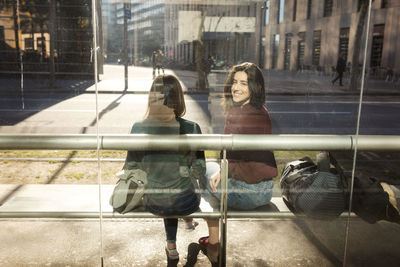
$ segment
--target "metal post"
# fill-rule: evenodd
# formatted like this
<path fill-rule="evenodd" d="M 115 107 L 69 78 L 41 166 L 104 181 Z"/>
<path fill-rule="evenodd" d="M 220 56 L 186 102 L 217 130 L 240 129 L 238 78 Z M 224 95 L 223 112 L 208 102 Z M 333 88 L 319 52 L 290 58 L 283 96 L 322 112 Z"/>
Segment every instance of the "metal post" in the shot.
<path fill-rule="evenodd" d="M 21 41 L 21 29 L 20 8 L 20 2 L 21 1 L 17 0 L 15 4 L 14 5 L 14 27 L 17 27 L 17 31 L 15 33 L 16 37 L 17 61 L 20 65 L 20 79 L 21 99 L 21 108 L 24 109 L 24 76 L 23 61 L 21 47 L 20 41 Z"/>
<path fill-rule="evenodd" d="M 221 205 L 220 212 L 221 210 L 220 225 L 220 239 L 221 249 L 219 257 L 219 267 L 223 267 L 223 264 L 221 264 L 226 262 L 226 255 L 227 233 L 227 213 L 228 207 L 227 202 L 228 186 L 228 162 L 226 158 L 226 150 L 223 150 L 223 158 L 221 161 Z"/>
<path fill-rule="evenodd" d="M 127 90 L 128 88 L 128 45 L 127 26 L 127 17 L 125 13 L 128 8 L 130 12 L 130 3 L 124 3 L 124 30 L 123 47 L 123 51 L 124 73 L 124 77 L 125 83 L 124 90 Z"/>
<path fill-rule="evenodd" d="M 136 27 L 137 27 L 137 21 L 135 25 L 134 23 L 133 35 L 134 33 L 133 38 L 134 38 L 133 43 L 133 48 L 134 52 L 133 50 L 134 56 L 134 64 L 137 65 L 138 63 L 138 59 L 139 61 L 138 56 L 138 31 Z"/>
<path fill-rule="evenodd" d="M 55 88 L 55 62 L 54 58 L 55 42 L 56 36 L 55 32 L 56 21 L 55 23 L 56 4 L 56 0 L 50 0 L 50 4 L 49 2 L 50 8 L 49 12 L 50 18 L 49 30 L 50 34 L 50 86 L 51 88 Z"/>

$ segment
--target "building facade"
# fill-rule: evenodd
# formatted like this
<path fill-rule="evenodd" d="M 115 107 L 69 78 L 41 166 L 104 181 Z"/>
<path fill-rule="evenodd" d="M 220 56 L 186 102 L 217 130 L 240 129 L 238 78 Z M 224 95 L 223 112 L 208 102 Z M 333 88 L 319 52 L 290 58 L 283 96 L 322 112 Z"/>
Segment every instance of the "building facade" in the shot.
<path fill-rule="evenodd" d="M 256 61 L 260 52 L 259 48 L 253 49 L 258 43 L 257 39 L 260 35 L 259 9 L 261 5 L 253 1 L 214 1 L 205 5 L 203 0 L 160 0 L 138 1 L 132 0 L 126 3 L 119 1 L 110 2 L 109 8 L 114 12 L 116 18 L 112 25 L 108 25 L 109 35 L 118 32 L 121 42 L 124 36 L 120 29 L 124 24 L 125 10 L 129 9 L 131 15 L 126 19 L 128 44 L 128 55 L 131 61 L 140 64 L 149 60 L 154 50 L 162 50 L 168 61 L 182 65 L 194 64 L 196 47 L 200 39 L 202 45 L 203 57 L 211 56 L 221 64 L 230 65 L 245 61 Z M 109 39 L 115 44 L 115 37 Z M 123 50 L 122 45 L 119 50 Z"/>
<path fill-rule="evenodd" d="M 19 1 L 15 0 L 2 3 L 0 7 L 0 71 L 5 74 L 10 73 L 18 74 L 22 72 L 27 74 L 48 73 L 53 69 L 55 74 L 64 75 L 74 74 L 80 76 L 93 77 L 93 55 L 92 51 L 93 41 L 92 6 L 92 0 L 75 0 L 37 1 L 33 0 Z M 100 27 L 98 33 L 98 40 L 102 39 Z M 97 11 L 101 13 L 101 7 L 97 4 Z M 99 72 L 102 69 L 99 62 Z M 99 45 L 101 53 L 102 44 Z"/>
<path fill-rule="evenodd" d="M 164 1 L 160 0 L 146 0 L 142 1 L 134 0 L 130 1 L 114 1 L 110 2 L 110 13 L 114 19 L 109 21 L 109 35 L 108 33 L 109 52 L 115 52 L 119 51 L 119 57 L 123 57 L 124 43 L 123 45 L 124 35 L 124 26 L 126 23 L 127 41 L 127 53 L 130 63 L 140 64 L 146 62 L 148 65 L 152 51 L 162 49 L 164 42 L 164 27 L 165 5 Z M 110 45 L 114 46 L 111 49 Z"/>
<path fill-rule="evenodd" d="M 268 0 L 264 4 L 263 19 L 264 47 L 265 57 L 263 62 L 266 69 L 288 70 L 292 71 L 307 68 L 315 69 L 326 72 L 332 71 L 341 52 L 343 52 L 349 65 L 354 64 L 351 60 L 353 54 L 359 15 L 360 1 L 330 0 Z M 400 37 L 399 33 L 400 23 L 400 0 L 374 0 L 372 5 L 369 35 L 367 48 L 366 67 L 372 72 L 382 69 L 395 69 L 400 70 L 400 51 L 395 47 L 400 47 Z M 362 38 L 360 51 L 364 51 L 366 33 L 365 29 Z M 363 56 L 360 52 L 358 65 L 362 63 Z M 366 21 L 363 29 L 367 28 Z"/>
<path fill-rule="evenodd" d="M 203 57 L 207 57 L 211 56 L 216 60 L 217 64 L 228 66 L 245 61 L 255 61 L 257 56 L 257 52 L 254 48 L 256 44 L 257 29 L 256 26 L 258 8 L 256 3 L 252 1 L 214 1 L 203 6 L 202 1 L 172 1 L 167 1 L 166 11 L 165 36 L 165 50 L 167 55 L 172 59 L 182 64 L 193 64 L 195 60 L 195 50 L 200 40 L 203 46 L 202 51 Z"/>

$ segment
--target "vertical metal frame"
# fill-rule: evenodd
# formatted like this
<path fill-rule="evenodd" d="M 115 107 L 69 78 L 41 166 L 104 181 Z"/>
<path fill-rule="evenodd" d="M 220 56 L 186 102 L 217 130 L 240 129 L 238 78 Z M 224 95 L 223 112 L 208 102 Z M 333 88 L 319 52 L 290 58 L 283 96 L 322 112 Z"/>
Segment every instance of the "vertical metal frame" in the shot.
<path fill-rule="evenodd" d="M 221 161 L 221 201 L 220 210 L 221 214 L 220 219 L 220 240 L 221 248 L 219 256 L 219 266 L 225 266 L 226 258 L 227 231 L 227 215 L 228 207 L 227 203 L 228 185 L 228 162 L 226 158 L 226 150 L 223 150 L 223 158 Z"/>
<path fill-rule="evenodd" d="M 350 190 L 348 215 L 347 219 L 345 233 L 345 239 L 343 261 L 343 267 L 347 266 L 348 251 L 349 247 L 350 224 L 351 222 L 350 217 L 353 207 L 353 200 L 354 186 L 355 172 L 357 159 L 357 155 L 359 147 L 359 134 L 362 108 L 364 91 L 365 83 L 365 73 L 367 57 L 369 34 L 371 19 L 372 0 L 368 0 L 367 23 L 366 27 L 365 46 L 363 56 L 363 63 L 361 71 L 361 83 L 359 103 L 358 110 L 357 122 L 356 127 L 356 133 L 354 137 L 354 144 L 353 163 L 352 168 Z"/>
<path fill-rule="evenodd" d="M 97 51 L 98 47 L 97 40 L 97 35 L 98 23 L 97 16 L 102 14 L 97 14 L 97 0 L 92 0 L 92 26 L 93 30 L 92 51 L 94 67 L 94 74 L 95 96 L 96 118 L 96 142 L 98 178 L 99 214 L 99 226 L 100 258 L 100 266 L 103 267 L 104 265 L 104 254 L 103 231 L 103 218 L 101 201 L 102 197 L 102 192 L 101 188 L 102 184 L 102 179 L 100 155 L 101 145 L 100 139 L 99 124 L 99 112 L 98 89 L 98 65 Z"/>

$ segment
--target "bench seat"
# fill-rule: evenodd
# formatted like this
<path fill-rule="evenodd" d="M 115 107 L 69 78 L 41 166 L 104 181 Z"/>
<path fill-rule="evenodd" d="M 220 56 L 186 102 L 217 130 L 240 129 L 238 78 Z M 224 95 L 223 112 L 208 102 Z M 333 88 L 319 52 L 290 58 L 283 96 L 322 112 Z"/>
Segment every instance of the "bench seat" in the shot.
<path fill-rule="evenodd" d="M 98 217 L 99 211 L 99 185 L 93 185 L 57 184 L 27 184 L 23 185 L 7 184 L 2 184 L 0 187 L 0 217 L 10 217 L 14 214 L 18 217 L 55 217 L 59 216 L 66 217 Z M 157 217 L 147 212 L 143 209 L 139 209 L 124 215 L 113 213 L 112 208 L 108 202 L 113 190 L 114 185 L 101 185 L 101 203 L 103 216 L 108 217 Z M 265 212 L 290 212 L 287 208 L 280 196 L 274 196 L 270 204 L 248 212 L 262 213 Z M 219 216 L 212 208 L 206 200 L 202 199 L 200 206 L 200 212 L 193 213 L 192 217 L 202 217 L 206 215 L 210 217 L 213 212 L 215 216 Z M 231 211 L 234 213 L 245 213 L 248 211 Z M 273 195 L 279 195 L 278 191 Z"/>

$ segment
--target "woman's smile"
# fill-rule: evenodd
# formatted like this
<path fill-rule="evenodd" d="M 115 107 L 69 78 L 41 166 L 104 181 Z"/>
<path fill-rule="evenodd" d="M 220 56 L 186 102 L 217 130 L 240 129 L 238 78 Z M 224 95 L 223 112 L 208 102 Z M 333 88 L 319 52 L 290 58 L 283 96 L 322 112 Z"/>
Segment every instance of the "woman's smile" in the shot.
<path fill-rule="evenodd" d="M 236 72 L 233 79 L 233 83 L 231 89 L 232 97 L 234 102 L 241 102 L 247 100 L 244 104 L 248 103 L 250 98 L 250 91 L 248 85 L 248 77 L 246 72 L 242 71 L 237 71 L 239 72 Z"/>

